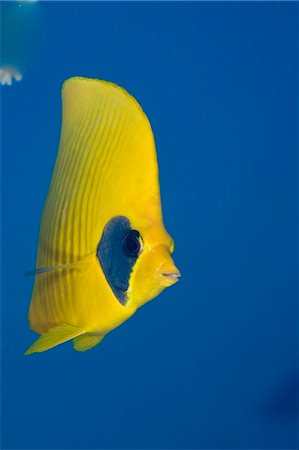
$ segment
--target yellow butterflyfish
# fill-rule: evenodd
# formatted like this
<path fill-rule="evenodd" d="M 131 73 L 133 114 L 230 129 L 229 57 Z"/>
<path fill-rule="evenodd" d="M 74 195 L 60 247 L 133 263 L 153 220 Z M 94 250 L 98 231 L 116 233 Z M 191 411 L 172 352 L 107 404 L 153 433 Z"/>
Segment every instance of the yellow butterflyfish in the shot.
<path fill-rule="evenodd" d="M 173 240 L 164 228 L 162 215 L 157 161 L 154 138 L 149 121 L 137 101 L 122 88 L 110 82 L 79 77 L 65 80 L 62 91 L 63 109 L 60 145 L 52 178 L 42 215 L 34 287 L 29 312 L 29 322 L 32 329 L 41 335 L 25 354 L 44 351 L 72 339 L 74 348 L 79 351 L 84 351 L 98 345 L 105 335 L 132 316 L 139 307 L 155 297 L 165 288 L 177 282 L 180 274 L 171 257 L 174 247 Z"/>

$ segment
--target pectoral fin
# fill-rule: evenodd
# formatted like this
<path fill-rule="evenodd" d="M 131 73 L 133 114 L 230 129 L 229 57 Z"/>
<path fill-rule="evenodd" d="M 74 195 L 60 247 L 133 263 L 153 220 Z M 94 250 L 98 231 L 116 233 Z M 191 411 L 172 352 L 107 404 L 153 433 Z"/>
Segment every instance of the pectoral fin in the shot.
<path fill-rule="evenodd" d="M 45 351 L 51 348 L 74 338 L 84 333 L 84 331 L 78 328 L 68 324 L 64 324 L 56 326 L 50 329 L 45 333 L 40 336 L 34 343 L 25 353 L 26 356 L 32 353 Z"/>
<path fill-rule="evenodd" d="M 105 336 L 106 335 L 91 334 L 88 333 L 81 335 L 73 339 L 73 345 L 74 349 L 80 352 L 82 352 L 88 350 L 93 347 L 97 345 L 102 341 Z"/>

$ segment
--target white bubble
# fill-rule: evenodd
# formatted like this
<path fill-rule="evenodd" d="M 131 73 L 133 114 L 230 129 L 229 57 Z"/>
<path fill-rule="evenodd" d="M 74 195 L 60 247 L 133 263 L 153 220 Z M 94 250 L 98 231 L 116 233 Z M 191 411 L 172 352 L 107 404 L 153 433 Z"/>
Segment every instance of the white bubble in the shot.
<path fill-rule="evenodd" d="M 3 85 L 8 85 L 8 86 L 12 85 L 13 80 L 18 81 L 22 80 L 22 75 L 16 68 L 8 66 L 2 66 L 4 67 L 0 67 L 0 84 Z"/>

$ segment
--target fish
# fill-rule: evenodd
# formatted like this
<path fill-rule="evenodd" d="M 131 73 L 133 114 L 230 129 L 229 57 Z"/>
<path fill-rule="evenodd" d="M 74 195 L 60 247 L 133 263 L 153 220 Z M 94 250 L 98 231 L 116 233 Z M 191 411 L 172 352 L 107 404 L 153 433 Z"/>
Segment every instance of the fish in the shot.
<path fill-rule="evenodd" d="M 174 250 L 174 241 L 164 227 L 161 203 L 157 157 L 154 136 L 149 120 L 136 99 L 120 86 L 111 82 L 92 78 L 74 77 L 65 80 L 62 89 L 62 124 L 58 154 L 41 218 L 34 285 L 28 314 L 29 326 L 40 335 L 24 355 L 42 352 L 72 339 L 73 348 L 81 353 L 99 344 L 108 333 L 130 318 L 139 308 L 178 281 L 180 274 L 171 256 Z"/>

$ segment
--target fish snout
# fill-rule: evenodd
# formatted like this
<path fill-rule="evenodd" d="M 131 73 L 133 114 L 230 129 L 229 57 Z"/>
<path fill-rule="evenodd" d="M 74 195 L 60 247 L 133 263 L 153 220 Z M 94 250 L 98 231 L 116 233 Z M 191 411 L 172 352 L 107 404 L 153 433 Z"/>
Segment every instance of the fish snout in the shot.
<path fill-rule="evenodd" d="M 172 285 L 176 283 L 181 275 L 180 271 L 177 268 L 171 258 L 172 257 L 169 257 L 171 261 L 167 261 L 159 267 L 159 274 L 160 282 L 161 282 L 163 286 L 167 287 Z"/>

